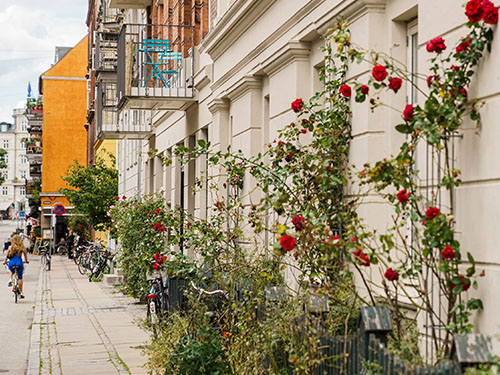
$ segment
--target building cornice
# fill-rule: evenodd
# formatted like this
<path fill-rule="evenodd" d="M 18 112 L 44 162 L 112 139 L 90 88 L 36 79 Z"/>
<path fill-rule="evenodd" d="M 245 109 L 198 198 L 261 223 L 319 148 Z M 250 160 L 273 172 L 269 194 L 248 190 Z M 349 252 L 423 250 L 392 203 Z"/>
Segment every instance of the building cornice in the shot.
<path fill-rule="evenodd" d="M 208 107 L 209 111 L 213 114 L 224 111 L 228 111 L 229 109 L 229 100 L 225 98 L 216 98 L 214 99 L 208 103 Z"/>
<path fill-rule="evenodd" d="M 254 22 L 257 19 L 269 9 L 277 0 L 249 0 L 245 1 L 235 1 L 219 21 L 211 32 L 206 36 L 201 45 L 200 51 L 208 53 L 214 61 L 247 30 Z"/>

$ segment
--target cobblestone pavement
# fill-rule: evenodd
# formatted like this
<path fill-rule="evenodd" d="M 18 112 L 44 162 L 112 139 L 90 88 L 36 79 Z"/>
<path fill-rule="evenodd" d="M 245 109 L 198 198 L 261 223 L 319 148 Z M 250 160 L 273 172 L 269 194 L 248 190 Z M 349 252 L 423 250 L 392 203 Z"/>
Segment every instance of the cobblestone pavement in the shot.
<path fill-rule="evenodd" d="M 101 283 L 90 283 L 87 277 L 80 275 L 73 261 L 54 255 L 52 263 L 51 271 L 40 271 L 31 337 L 28 368 L 28 374 L 53 375 L 66 374 L 70 375 L 89 374 L 146 374 L 147 372 L 142 366 L 145 361 L 141 351 L 148 339 L 148 335 L 136 325 L 136 320 L 144 316 L 145 307 L 136 304 L 134 299 L 115 293 L 113 289 L 104 287 Z"/>

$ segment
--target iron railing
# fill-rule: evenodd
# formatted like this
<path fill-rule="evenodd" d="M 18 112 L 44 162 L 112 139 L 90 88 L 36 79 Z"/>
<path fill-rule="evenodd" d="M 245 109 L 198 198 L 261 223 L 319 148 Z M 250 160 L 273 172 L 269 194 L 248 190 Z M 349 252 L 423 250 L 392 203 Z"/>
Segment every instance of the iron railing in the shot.
<path fill-rule="evenodd" d="M 117 68 L 117 56 L 118 34 L 110 32 L 100 32 L 96 33 L 95 48 L 95 58 L 94 67 L 96 71 L 101 72 L 116 72 Z"/>
<path fill-rule="evenodd" d="M 97 83 L 96 88 L 97 95 L 96 100 L 96 127 L 98 139 L 140 139 L 151 134 L 152 130 L 152 114 L 150 110 L 131 109 L 127 110 L 117 111 L 117 95 L 116 97 L 117 84 L 113 82 L 106 82 L 102 81 Z"/>
<path fill-rule="evenodd" d="M 192 98 L 194 94 L 193 80 L 194 64 L 193 56 L 194 36 L 194 27 L 190 26 L 135 24 L 124 24 L 119 35 L 118 46 L 118 101 L 128 97 L 161 99 L 178 98 Z"/>

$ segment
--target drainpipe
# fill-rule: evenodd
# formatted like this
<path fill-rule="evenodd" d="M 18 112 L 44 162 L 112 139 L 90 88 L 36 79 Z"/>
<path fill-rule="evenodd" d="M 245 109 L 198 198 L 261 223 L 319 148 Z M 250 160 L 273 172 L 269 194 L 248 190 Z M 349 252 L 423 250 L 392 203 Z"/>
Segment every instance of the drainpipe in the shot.
<path fill-rule="evenodd" d="M 142 144 L 142 140 L 138 140 L 138 144 L 137 163 L 138 167 L 137 172 L 137 197 L 140 202 L 141 199 L 141 167 L 142 159 L 141 161 Z"/>

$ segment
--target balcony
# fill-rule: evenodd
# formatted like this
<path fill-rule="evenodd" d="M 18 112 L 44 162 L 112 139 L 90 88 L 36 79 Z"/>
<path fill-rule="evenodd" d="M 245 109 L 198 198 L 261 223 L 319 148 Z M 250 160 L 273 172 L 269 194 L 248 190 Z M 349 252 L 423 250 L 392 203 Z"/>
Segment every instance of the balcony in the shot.
<path fill-rule="evenodd" d="M 124 24 L 121 30 L 118 42 L 118 65 L 117 69 L 118 91 L 118 110 L 129 109 L 183 110 L 194 101 L 193 73 L 194 69 L 194 61 L 192 55 L 194 40 L 194 26 Z"/>
<path fill-rule="evenodd" d="M 143 110 L 125 110 L 118 112 L 116 105 L 116 83 L 104 82 L 98 82 L 96 86 L 97 92 L 96 124 L 97 130 L 97 138 L 102 140 L 107 139 L 142 139 L 151 135 L 152 129 L 151 111 Z"/>
<path fill-rule="evenodd" d="M 117 69 L 117 54 L 118 34 L 109 32 L 100 32 L 96 34 L 95 48 L 94 67 L 97 73 L 101 73 L 105 72 L 116 73 Z"/>
<path fill-rule="evenodd" d="M 153 1 L 151 0 L 111 0 L 110 3 L 109 7 L 112 8 L 138 9 L 142 9 L 147 7 L 153 5 Z"/>
<path fill-rule="evenodd" d="M 30 176 L 33 178 L 41 177 L 41 165 L 33 165 L 35 166 L 30 166 Z"/>

